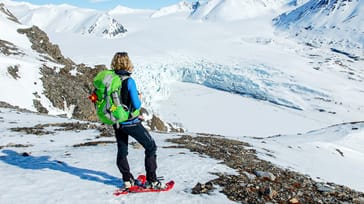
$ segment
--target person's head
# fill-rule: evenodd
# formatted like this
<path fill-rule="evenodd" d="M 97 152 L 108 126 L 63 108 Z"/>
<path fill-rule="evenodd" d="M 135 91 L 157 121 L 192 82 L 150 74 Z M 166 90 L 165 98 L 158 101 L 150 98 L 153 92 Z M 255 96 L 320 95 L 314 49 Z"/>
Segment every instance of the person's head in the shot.
<path fill-rule="evenodd" d="M 133 70 L 133 66 L 131 60 L 130 60 L 127 52 L 117 52 L 114 56 L 111 63 L 111 67 L 112 69 L 117 71 L 118 70 L 124 70 L 130 72 Z"/>

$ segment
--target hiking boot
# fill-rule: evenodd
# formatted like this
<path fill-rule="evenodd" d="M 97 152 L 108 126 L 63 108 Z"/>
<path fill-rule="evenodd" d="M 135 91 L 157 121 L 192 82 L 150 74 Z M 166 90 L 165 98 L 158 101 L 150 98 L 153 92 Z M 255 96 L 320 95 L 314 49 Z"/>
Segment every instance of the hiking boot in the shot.
<path fill-rule="evenodd" d="M 166 188 L 166 185 L 163 183 L 157 180 L 158 181 L 152 181 L 154 182 L 147 181 L 145 184 L 145 188 L 150 189 L 162 189 Z"/>

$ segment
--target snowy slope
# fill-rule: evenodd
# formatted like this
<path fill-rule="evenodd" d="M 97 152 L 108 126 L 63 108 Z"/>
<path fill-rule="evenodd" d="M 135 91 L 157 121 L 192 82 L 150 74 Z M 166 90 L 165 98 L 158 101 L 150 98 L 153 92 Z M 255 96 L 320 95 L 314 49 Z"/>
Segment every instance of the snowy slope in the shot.
<path fill-rule="evenodd" d="M 83 9 L 65 4 L 59 5 L 51 5 L 37 6 L 26 3 L 10 2 L 5 2 L 8 9 L 15 14 L 23 24 L 30 25 L 38 25 L 40 28 L 49 32 L 70 32 L 85 35 L 89 35 L 108 38 L 122 37 L 126 30 L 121 23 L 120 23 L 107 13 L 89 9 Z"/>
<path fill-rule="evenodd" d="M 301 38 L 305 43 L 298 44 L 294 39 L 277 34 L 270 23 L 278 11 L 269 12 L 283 5 L 284 1 L 270 1 L 278 7 L 265 7 L 263 3 L 268 1 L 247 1 L 249 6 L 237 1 L 211 1 L 201 5 L 191 18 L 212 20 L 207 22 L 180 18 L 170 18 L 174 14 L 151 18 L 155 11 L 131 11 L 120 7 L 109 14 L 128 28 L 128 35 L 117 39 L 107 39 L 90 36 L 84 36 L 70 32 L 50 32 L 51 40 L 59 45 L 64 53 L 81 63 L 109 65 L 113 54 L 118 51 L 128 51 L 135 65 L 134 77 L 143 96 L 143 104 L 161 116 L 166 121 L 180 124 L 188 130 L 195 132 L 212 132 L 250 142 L 265 155 L 265 150 L 274 151 L 275 158 L 266 158 L 277 164 L 329 180 L 344 184 L 362 191 L 359 173 L 349 169 L 361 169 L 362 153 L 354 143 L 361 144 L 362 124 L 356 130 L 344 132 L 350 126 L 342 125 L 326 128 L 322 131 L 307 132 L 343 122 L 361 121 L 364 113 L 363 101 L 364 97 L 364 62 L 361 55 L 355 60 L 350 56 L 326 47 L 312 46 L 311 40 L 322 38 L 322 31 L 307 30 L 308 38 Z M 27 50 L 30 46 L 26 39 L 15 32 L 16 26 L 5 33 L 1 32 L 2 37 Z M 12 103 L 27 107 L 32 105 L 26 104 L 8 91 L 3 97 Z M 1 55 L 5 68 L 13 58 L 17 58 L 16 63 L 24 63 L 35 59 L 14 57 Z M 360 21 L 346 25 L 354 32 L 353 36 L 360 36 Z M 267 143 L 244 136 L 265 137 L 279 134 L 285 136 L 264 139 Z M 36 76 L 23 87 L 32 87 L 31 81 L 38 77 L 37 70 L 27 69 Z M 344 171 L 348 173 L 343 176 L 341 170 L 332 166 L 339 165 L 345 166 Z M 327 161 L 327 168 L 317 164 L 321 161 Z M 10 81 L 11 77 L 4 73 L 4 82 Z M 90 162 L 79 168 L 88 168 L 93 165 Z M 34 93 L 33 88 L 27 88 L 25 92 Z M 69 27 L 69 24 L 59 24 L 60 28 Z M 253 11 L 249 17 L 249 12 L 239 12 L 245 9 Z M 345 35 L 334 42 L 345 41 Z M 359 47 L 356 51 L 360 53 L 363 49 Z M 343 158 L 336 149 L 344 153 Z M 13 85 L 20 86 L 15 80 Z M 222 112 L 213 112 L 216 108 Z M 13 170 L 6 167 L 7 172 Z M 300 4 L 306 1 L 296 1 Z M 299 143 L 303 147 L 301 152 Z M 312 166 L 318 165 L 319 169 Z"/>
<path fill-rule="evenodd" d="M 186 1 L 182 1 L 177 4 L 161 8 L 154 12 L 151 17 L 154 18 L 156 18 L 170 15 L 174 14 L 175 15 L 177 14 L 182 15 L 185 17 L 189 16 L 193 10 L 192 3 Z"/>
<path fill-rule="evenodd" d="M 280 8 L 288 2 L 285 0 L 247 0 L 243 1 L 237 0 L 210 0 L 202 4 L 198 8 L 191 16 L 192 19 L 198 19 L 216 21 L 229 21 L 245 19 L 252 18 L 265 14 L 270 13 Z"/>
<path fill-rule="evenodd" d="M 24 28 L 28 28 L 28 27 L 11 20 L 9 18 L 8 14 L 0 10 L 0 17 L 1 25 L 0 40 L 5 41 L 14 51 L 9 54 L 3 54 L 7 52 L 0 52 L 0 80 L 3 88 L 1 90 L 0 101 L 4 101 L 13 105 L 35 111 L 34 100 L 39 100 L 43 106 L 49 108 L 50 114 L 59 114 L 64 112 L 54 108 L 50 101 L 45 96 L 43 93 L 43 87 L 41 79 L 40 69 L 43 63 L 51 67 L 58 67 L 60 66 L 43 58 L 48 55 L 36 53 L 31 47 L 31 44 L 26 36 L 17 32 L 17 29 Z M 7 8 L 0 5 L 1 9 L 8 12 Z M 12 69 L 14 72 L 13 76 L 10 74 Z"/>
<path fill-rule="evenodd" d="M 120 5 L 119 5 L 114 8 L 108 11 L 108 15 L 109 14 L 113 16 L 115 15 L 126 14 L 130 14 L 142 12 L 146 11 L 143 9 L 135 9 L 127 7 Z"/>
<path fill-rule="evenodd" d="M 364 166 L 362 165 L 364 162 L 364 136 L 364 122 L 354 122 L 352 123 L 340 124 L 320 129 L 297 135 L 277 135 L 269 138 L 253 139 L 245 139 L 257 148 L 260 153 L 260 157 L 278 164 L 287 168 L 298 170 L 303 173 L 311 175 L 314 178 L 350 186 L 361 191 L 364 190 L 363 176 Z"/>
<path fill-rule="evenodd" d="M 331 1 L 319 0 L 321 1 L 312 0 L 294 10 L 281 15 L 274 20 L 278 28 L 289 31 L 293 35 L 305 42 L 307 42 L 317 46 L 323 45 L 339 49 L 343 49 L 354 53 L 359 56 L 363 54 L 364 43 L 364 39 L 363 35 L 364 31 L 364 2 L 359 0 L 348 1 L 346 0 L 335 0 Z"/>
<path fill-rule="evenodd" d="M 174 135 L 152 133 L 158 147 L 158 161 L 159 167 L 157 171 L 158 175 L 162 175 L 167 179 L 173 179 L 176 183 L 174 189 L 166 193 L 147 193 L 116 197 L 112 193 L 123 185 L 120 174 L 115 163 L 117 150 L 116 143 L 95 146 L 73 147 L 75 145 L 91 141 L 115 141 L 114 137 L 95 138 L 101 134 L 97 130 L 90 127 L 85 130 L 78 130 L 62 131 L 61 123 L 75 123 L 79 121 L 20 112 L 0 108 L 0 129 L 2 133 L 0 140 L 0 146 L 8 146 L 0 150 L 0 173 L 2 177 L 0 188 L 1 193 L 0 198 L 0 203 L 124 203 L 151 203 L 155 204 L 162 203 L 234 203 L 216 190 L 211 195 L 197 196 L 192 195 L 189 191 L 197 182 L 205 182 L 217 177 L 206 172 L 221 172 L 235 175 L 235 171 L 221 164 L 216 159 L 204 158 L 185 149 L 162 148 L 173 144 L 163 141 L 168 138 Z M 136 175 L 145 173 L 143 165 L 144 148 L 134 148 L 130 145 L 128 157 L 132 172 Z M 10 128 L 21 127 L 33 127 L 38 124 L 51 125 L 44 130 L 54 132 L 50 134 L 38 135 L 11 131 Z M 26 151 L 30 156 L 21 156 Z M 14 143 L 19 145 L 24 147 L 14 147 Z"/>

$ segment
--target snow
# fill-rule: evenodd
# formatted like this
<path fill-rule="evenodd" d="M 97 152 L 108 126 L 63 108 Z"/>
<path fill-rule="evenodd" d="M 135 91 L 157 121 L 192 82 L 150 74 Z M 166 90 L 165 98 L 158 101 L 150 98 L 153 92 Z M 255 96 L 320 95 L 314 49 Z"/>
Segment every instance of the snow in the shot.
<path fill-rule="evenodd" d="M 52 5 L 52 4 L 40 6 L 36 6 L 23 2 L 8 2 L 6 5 L 18 18 L 23 24 L 30 25 L 36 25 L 44 30 L 52 29 L 55 32 L 59 32 L 63 33 L 67 32 L 76 33 L 84 35 L 91 35 L 108 38 L 120 37 L 122 33 L 118 35 L 110 35 L 109 33 L 113 32 L 116 28 L 122 25 L 114 19 L 107 13 L 90 9 L 83 9 L 65 4 L 57 5 Z M 108 32 L 104 32 L 106 29 Z"/>
<path fill-rule="evenodd" d="M 191 15 L 189 14 L 193 11 L 192 6 L 192 4 L 186 1 L 181 1 L 180 3 L 170 6 L 164 7 L 153 13 L 151 17 L 154 18 L 156 18 L 166 16 L 173 14 L 180 13 L 184 14 L 186 16 Z"/>
<path fill-rule="evenodd" d="M 329 127 L 308 132 L 303 134 L 285 135 L 268 138 L 263 138 L 264 144 L 262 140 L 246 139 L 257 148 L 260 153 L 260 157 L 274 162 L 281 165 L 295 170 L 299 169 L 303 173 L 310 175 L 314 178 L 320 180 L 329 181 L 346 185 L 358 190 L 363 191 L 364 187 L 363 180 L 364 180 L 363 171 L 364 154 L 363 149 L 364 140 L 363 133 L 364 122 L 356 124 L 342 124 Z M 274 154 L 275 158 L 266 155 L 267 153 Z"/>
<path fill-rule="evenodd" d="M 111 15 L 112 15 L 129 14 L 141 12 L 142 12 L 146 11 L 142 9 L 134 9 L 123 6 L 121 5 L 119 5 L 109 11 L 107 12 Z"/>
<path fill-rule="evenodd" d="M 68 119 L 25 113 L 20 114 L 16 111 L 7 109 L 0 109 L 0 129 L 2 133 L 0 144 L 5 145 L 10 143 L 34 145 L 30 147 L 18 148 L 6 148 L 0 150 L 0 172 L 2 176 L 2 185 L 0 185 L 0 191 L 4 192 L 0 196 L 1 203 L 18 203 L 22 202 L 33 203 L 75 203 L 145 203 L 146 199 L 150 203 L 233 203 L 217 190 L 210 195 L 196 196 L 189 192 L 191 187 L 199 182 L 206 182 L 216 177 L 206 172 L 223 172 L 235 175 L 235 171 L 221 164 L 216 160 L 199 156 L 184 149 L 162 148 L 173 144 L 163 141 L 167 138 L 175 136 L 167 134 L 152 134 L 158 146 L 158 175 L 163 175 L 166 180 L 173 179 L 176 183 L 174 189 L 167 193 L 147 193 L 116 197 L 112 193 L 122 185 L 121 175 L 116 168 L 116 144 L 111 144 L 92 147 L 80 147 L 76 148 L 71 146 L 82 142 L 103 140 L 112 141 L 116 139 L 95 139 L 98 134 L 97 130 L 71 131 L 55 131 L 56 127 L 51 128 L 55 133 L 48 135 L 27 135 L 23 133 L 12 132 L 9 128 L 16 127 L 31 127 L 37 124 L 59 123 L 64 122 L 69 123 L 77 121 Z M 135 175 L 144 174 L 144 149 L 135 149 L 130 146 L 128 158 L 132 171 Z M 20 156 L 24 152 L 31 153 L 28 157 Z"/>
<path fill-rule="evenodd" d="M 291 33 L 291 35 L 295 35 L 303 41 L 309 42 L 317 46 L 327 46 L 340 48 L 359 55 L 363 55 L 363 52 L 355 53 L 357 47 L 362 51 L 364 47 L 364 41 L 362 33 L 364 32 L 364 18 L 362 14 L 364 11 L 364 2 L 359 0 L 347 1 L 323 1 L 311 0 L 294 10 L 281 15 L 275 20 L 278 27 Z M 321 33 L 326 33 L 324 38 Z"/>
<path fill-rule="evenodd" d="M 0 55 L 0 61 L 1 67 L 0 72 L 0 76 L 3 87 L 1 91 L 0 101 L 4 101 L 16 106 L 17 106 L 31 110 L 35 110 L 32 100 L 36 98 L 35 94 L 39 95 L 39 99 L 44 107 L 48 107 L 51 114 L 58 114 L 63 112 L 52 107 L 51 103 L 43 94 L 43 89 L 40 72 L 40 68 L 42 64 L 46 64 L 51 67 L 57 67 L 56 64 L 49 62 L 40 62 L 40 59 L 44 59 L 40 55 L 31 49 L 31 44 L 26 36 L 18 33 L 16 29 L 27 28 L 26 26 L 15 23 L 9 20 L 1 13 L 0 17 L 2 24 L 2 32 L 0 34 L 0 39 L 14 44 L 14 47 L 22 54 L 8 56 L 4 55 Z M 9 74 L 8 69 L 12 67 L 13 68 L 17 67 L 19 71 L 17 73 L 20 78 L 15 78 Z"/>
<path fill-rule="evenodd" d="M 158 104 L 157 111 L 163 119 L 177 123 L 184 120 L 183 125 L 189 132 L 204 132 L 232 136 L 254 136 L 252 135 L 267 136 L 283 133 L 292 133 L 308 131 L 315 127 L 318 128 L 326 123 L 315 118 L 310 118 L 302 114 L 301 111 L 295 110 L 288 111 L 279 106 L 272 107 L 272 105 L 266 102 L 257 101 L 247 97 L 242 97 L 236 94 L 232 94 L 198 85 L 187 83 L 177 82 L 169 85 L 171 88 L 171 94 L 169 98 L 165 100 L 161 100 Z"/>
<path fill-rule="evenodd" d="M 248 19 L 260 16 L 260 15 L 273 12 L 278 9 L 284 6 L 287 1 L 283 0 L 247 0 L 243 1 L 237 0 L 211 0 L 204 3 L 203 2 L 191 16 L 191 18 L 196 19 L 208 20 L 215 21 L 232 21 L 244 19 Z"/>
<path fill-rule="evenodd" d="M 251 143 L 261 157 L 283 167 L 307 174 L 313 178 L 345 185 L 364 192 L 363 179 L 363 123 L 351 124 L 347 122 L 362 121 L 364 112 L 364 72 L 362 27 L 362 1 L 354 1 L 343 11 L 339 9 L 328 15 L 311 10 L 296 22 L 292 17 L 314 1 L 232 1 L 212 0 L 203 2 L 192 14 L 179 4 L 157 10 L 132 10 L 119 6 L 106 14 L 121 23 L 129 31 L 119 38 L 110 39 L 97 35 L 83 35 L 79 32 L 83 26 L 96 21 L 96 17 L 105 14 L 98 11 L 62 6 L 39 7 L 24 3 L 5 1 L 24 24 L 40 24 L 47 32 L 51 41 L 59 45 L 64 55 L 79 63 L 109 65 L 113 54 L 118 51 L 127 51 L 135 66 L 134 77 L 143 96 L 143 105 L 167 122 L 178 124 L 191 132 L 203 132 L 219 134 Z M 15 150 L 31 151 L 33 156 L 50 156 L 49 161 L 60 160 L 75 168 L 73 174 L 59 168 L 54 168 L 54 162 L 48 162 L 52 169 L 30 170 L 0 161 L 0 170 L 6 181 L 0 190 L 8 192 L 0 197 L 0 201 L 23 200 L 30 199 L 37 203 L 45 201 L 48 195 L 52 195 L 56 202 L 65 203 L 81 200 L 88 202 L 141 202 L 147 199 L 154 203 L 197 202 L 229 203 L 227 199 L 217 192 L 210 196 L 192 196 L 185 190 L 198 181 L 207 181 L 213 177 L 209 172 L 214 168 L 218 171 L 230 171 L 213 159 L 199 157 L 184 150 L 160 148 L 159 169 L 160 174 L 176 180 L 177 185 L 172 192 L 156 196 L 148 194 L 130 196 L 122 198 L 114 198 L 111 194 L 115 186 L 80 178 L 80 168 L 106 173 L 114 177 L 120 177 L 114 163 L 115 145 L 79 148 L 70 148 L 73 144 L 94 138 L 97 133 L 93 131 L 76 133 L 59 133 L 48 136 L 47 141 L 37 136 L 24 136 L 9 131 L 8 127 L 28 125 L 32 127 L 38 121 L 49 123 L 60 118 L 22 114 L 22 121 L 15 112 L 3 110 L 2 128 L 4 133 L 0 140 L 0 145 L 11 143 L 33 143 L 33 147 Z M 18 34 L 15 29 L 27 26 L 11 23 L 0 15 L 2 25 L 0 39 L 12 42 L 24 52 L 25 56 L 0 55 L 0 79 L 3 84 L 10 84 L 12 89 L 1 89 L 0 100 L 33 110 L 34 91 L 40 95 L 43 106 L 51 110 L 51 114 L 64 113 L 68 111 L 54 110 L 42 93 L 42 86 L 39 77 L 40 55 L 32 51 L 26 37 Z M 131 149 L 130 158 L 136 173 L 143 173 L 143 166 L 139 162 L 143 151 Z M 42 189 L 46 193 L 28 194 L 19 198 L 17 186 L 30 186 L 22 191 Z M 22 78 L 15 80 L 8 74 L 7 67 L 20 64 L 19 74 Z M 167 146 L 163 139 L 174 136 L 152 133 L 160 146 Z M 72 18 L 73 25 L 58 20 L 43 21 L 47 15 L 63 19 Z M 312 24 L 316 29 L 302 31 L 302 27 Z M 275 18 L 288 9 L 293 12 Z M 176 172 L 168 171 L 170 166 L 176 167 Z M 65 156 L 64 152 L 70 152 L 72 157 Z M 286 29 L 294 35 L 285 34 Z M 21 124 L 13 124 L 14 119 Z"/>

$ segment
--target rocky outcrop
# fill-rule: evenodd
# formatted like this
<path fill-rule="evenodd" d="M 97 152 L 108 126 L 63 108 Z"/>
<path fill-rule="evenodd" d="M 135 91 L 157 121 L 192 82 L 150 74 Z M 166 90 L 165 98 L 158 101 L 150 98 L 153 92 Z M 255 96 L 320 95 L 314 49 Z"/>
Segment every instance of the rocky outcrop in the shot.
<path fill-rule="evenodd" d="M 2 40 L 0 38 L 0 52 L 7 56 L 12 55 L 24 55 L 24 53 L 23 52 L 19 50 L 19 48 L 12 43 L 8 41 Z"/>
<path fill-rule="evenodd" d="M 72 60 L 63 56 L 60 49 L 59 50 L 59 46 L 51 43 L 46 33 L 36 26 L 32 26 L 31 28 L 22 29 L 18 29 L 18 33 L 26 35 L 32 44 L 31 48 L 39 53 L 44 54 L 43 57 L 47 60 L 48 60 L 61 64 L 65 65 L 69 67 L 76 64 L 72 61 Z"/>
<path fill-rule="evenodd" d="M 47 34 L 36 26 L 32 26 L 31 28 L 22 29 L 18 29 L 18 32 L 27 36 L 32 44 L 31 48 L 39 53 L 45 59 L 60 64 L 61 68 L 57 67 L 50 67 L 45 64 L 39 69 L 42 75 L 41 79 L 44 87 L 44 94 L 51 102 L 54 107 L 64 110 L 69 114 L 66 116 L 84 120 L 96 121 L 96 117 L 93 105 L 88 99 L 89 94 L 92 92 L 93 88 L 92 81 L 93 83 L 93 77 L 100 71 L 107 68 L 103 65 L 93 67 L 95 68 L 85 66 L 84 64 L 75 64 L 71 59 L 64 57 L 58 45 L 51 43 Z M 35 99 L 33 103 L 39 113 L 45 113 L 49 112 L 43 107 L 39 100 Z"/>
<path fill-rule="evenodd" d="M 7 69 L 7 70 L 11 77 L 12 76 L 15 80 L 21 77 L 19 75 L 18 73 L 19 69 L 19 65 L 15 65 L 13 66 L 9 66 Z"/>
<path fill-rule="evenodd" d="M 147 121 L 147 125 L 149 126 L 152 131 L 167 132 L 174 132 L 183 133 L 184 131 L 184 129 L 175 125 L 168 123 L 165 122 L 160 118 L 154 114 L 153 114 L 151 119 Z"/>
<path fill-rule="evenodd" d="M 16 23 L 21 24 L 17 18 L 7 9 L 5 7 L 4 3 L 0 3 L 0 12 L 4 13 L 7 17 L 8 19 Z"/>
<path fill-rule="evenodd" d="M 29 110 L 23 109 L 18 106 L 15 106 L 3 101 L 0 101 L 0 108 L 7 108 L 12 109 L 23 112 L 30 112 Z"/>
<path fill-rule="evenodd" d="M 158 117 L 154 115 L 153 115 L 151 120 L 148 121 L 148 125 L 152 130 L 157 131 L 167 131 L 168 129 L 167 127 L 162 120 Z"/>
<path fill-rule="evenodd" d="M 65 67 L 59 71 L 55 68 L 50 68 L 45 65 L 41 68 L 41 72 L 43 76 L 42 80 L 45 91 L 44 92 L 45 96 L 51 101 L 54 106 L 60 109 L 69 111 L 71 116 L 75 118 L 83 120 L 96 121 L 95 109 L 93 103 L 87 98 L 93 90 L 93 79 L 96 74 L 107 67 L 101 65 L 94 68 L 88 67 L 82 64 L 79 65 L 75 65 L 77 73 L 76 75 L 71 74 L 69 70 Z"/>
<path fill-rule="evenodd" d="M 211 181 L 212 184 L 222 186 L 222 192 L 230 199 L 242 203 L 256 204 L 267 203 L 340 203 L 363 203 L 364 197 L 364 193 L 355 191 L 345 186 L 339 185 L 333 183 L 317 182 L 309 177 L 287 169 L 283 169 L 276 166 L 269 162 L 260 159 L 256 156 L 256 152 L 251 148 L 249 144 L 239 141 L 227 139 L 221 136 L 203 135 L 202 134 L 195 137 L 184 135 L 179 138 L 170 139 L 167 141 L 179 144 L 178 148 L 187 148 L 202 155 L 207 155 L 213 158 L 223 161 L 223 163 L 232 168 L 237 170 L 238 175 L 228 175 L 221 173 L 215 173 L 219 177 Z M 204 189 L 197 184 L 192 190 L 193 193 L 209 193 L 209 188 Z"/>

